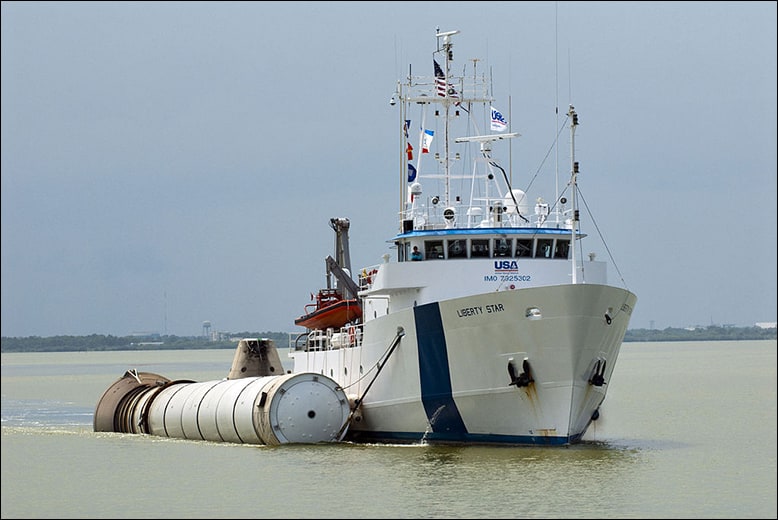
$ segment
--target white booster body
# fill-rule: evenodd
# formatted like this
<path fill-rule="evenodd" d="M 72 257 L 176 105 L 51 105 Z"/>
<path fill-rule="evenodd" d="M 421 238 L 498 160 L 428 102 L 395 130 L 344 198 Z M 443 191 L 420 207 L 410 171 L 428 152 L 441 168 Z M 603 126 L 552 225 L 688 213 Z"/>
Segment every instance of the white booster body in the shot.
<path fill-rule="evenodd" d="M 94 416 L 94 431 L 126 433 L 139 433 L 174 438 L 220 442 L 275 445 L 294 443 L 315 443 L 340 441 L 346 435 L 351 409 L 348 397 L 338 383 L 326 376 L 311 372 L 279 374 L 281 366 L 274 344 L 268 340 L 244 339 L 238 346 L 230 377 L 216 381 L 198 382 L 187 380 L 173 381 L 153 373 L 129 370 L 106 390 L 98 402 Z"/>
<path fill-rule="evenodd" d="M 180 383 L 167 386 L 152 400 L 148 413 L 148 432 L 153 435 L 186 439 L 274 445 L 290 443 L 312 443 L 341 440 L 339 434 L 348 417 L 350 409 L 348 400 L 343 390 L 331 379 L 312 373 L 303 373 L 194 383 Z"/>

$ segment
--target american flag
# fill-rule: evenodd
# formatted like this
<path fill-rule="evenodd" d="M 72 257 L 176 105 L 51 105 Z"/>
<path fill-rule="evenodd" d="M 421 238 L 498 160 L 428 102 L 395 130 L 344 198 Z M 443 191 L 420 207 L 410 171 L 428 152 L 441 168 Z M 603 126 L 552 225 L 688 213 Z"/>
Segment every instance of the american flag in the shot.
<path fill-rule="evenodd" d="M 446 80 L 445 75 L 436 60 L 433 60 L 434 66 L 435 75 L 435 79 L 437 94 L 442 97 L 446 97 Z"/>
<path fill-rule="evenodd" d="M 434 65 L 436 89 L 438 96 L 442 97 L 446 97 L 446 92 L 448 88 L 450 98 L 455 98 L 459 97 L 456 91 L 451 84 L 447 83 L 445 75 L 436 60 L 433 60 Z"/>

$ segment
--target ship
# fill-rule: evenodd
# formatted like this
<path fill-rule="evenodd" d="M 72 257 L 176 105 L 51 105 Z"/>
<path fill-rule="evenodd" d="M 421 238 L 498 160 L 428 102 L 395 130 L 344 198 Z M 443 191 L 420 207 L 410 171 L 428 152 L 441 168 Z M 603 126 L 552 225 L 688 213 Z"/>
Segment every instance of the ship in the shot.
<path fill-rule="evenodd" d="M 432 62 L 423 66 L 428 75 L 409 74 L 398 82 L 389 103 L 398 111 L 397 172 L 399 189 L 396 234 L 388 239 L 389 251 L 375 263 L 352 272 L 348 234 L 350 220 L 344 216 L 329 219 L 335 234 L 335 255 L 326 257 L 327 287 L 318 293 L 330 299 L 307 310 L 295 323 L 306 329 L 291 338 L 288 354 L 293 364 L 292 374 L 317 374 L 334 381 L 348 397 L 349 413 L 341 429 L 330 437 L 356 443 L 415 443 L 564 446 L 579 443 L 600 413 L 637 297 L 627 288 L 608 283 L 608 263 L 584 251 L 585 234 L 579 201 L 579 164 L 575 156 L 575 133 L 580 123 L 575 107 L 570 105 L 559 128 L 570 131 L 570 164 L 565 187 L 547 198 L 531 193 L 533 179 L 513 179 L 497 155 L 519 136 L 495 107 L 491 77 L 475 58 L 461 66 L 454 61 L 454 38 L 460 31 L 436 31 Z"/>
<path fill-rule="evenodd" d="M 637 298 L 629 289 L 608 283 L 608 263 L 584 251 L 578 184 L 579 164 L 575 158 L 575 134 L 580 119 L 571 104 L 562 126 L 570 131 L 570 169 L 566 187 L 547 200 L 530 192 L 534 178 L 515 188 L 512 174 L 499 163 L 495 149 L 520 136 L 494 106 L 491 76 L 478 68 L 479 59 L 454 74 L 453 38 L 459 31 L 438 32 L 429 76 L 409 75 L 398 83 L 390 102 L 399 111 L 398 140 L 399 205 L 396 231 L 380 261 L 352 272 L 348 217 L 333 217 L 328 221 L 335 234 L 334 252 L 325 258 L 326 279 L 294 324 L 305 330 L 290 335 L 290 369 L 282 363 L 275 341 L 265 337 L 239 339 L 227 378 L 199 382 L 130 369 L 106 389 L 94 409 L 94 431 L 152 435 L 182 439 L 269 445 L 343 442 L 567 446 L 581 442 L 590 425 L 598 419 Z M 413 120 L 420 121 L 418 135 L 411 129 Z M 472 158 L 472 167 L 465 167 L 462 158 Z"/>

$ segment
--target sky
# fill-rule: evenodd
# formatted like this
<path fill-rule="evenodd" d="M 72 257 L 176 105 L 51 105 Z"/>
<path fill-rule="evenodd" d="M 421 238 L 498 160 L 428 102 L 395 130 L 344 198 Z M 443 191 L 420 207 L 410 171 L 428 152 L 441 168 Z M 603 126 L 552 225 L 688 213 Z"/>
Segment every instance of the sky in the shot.
<path fill-rule="evenodd" d="M 714 324 L 744 326 L 776 320 L 776 146 L 776 2 L 24 2 L 2 1 L 1 303 L 0 329 L 3 337 L 155 333 L 188 336 L 201 334 L 206 320 L 214 331 L 300 331 L 293 323 L 325 280 L 325 258 L 334 248 L 330 217 L 349 218 L 352 268 L 379 263 L 397 230 L 398 111 L 388 103 L 399 78 L 431 68 L 435 29 L 461 31 L 454 39 L 455 61 L 480 57 L 493 74 L 495 103 L 521 137 L 511 144 L 510 165 L 519 186 L 539 168 L 556 132 L 555 106 L 575 105 L 581 123 L 576 132 L 576 158 L 580 163 L 579 186 L 606 246 L 597 250 L 599 260 L 613 258 L 608 280 L 638 295 L 629 328 L 663 328 Z"/>

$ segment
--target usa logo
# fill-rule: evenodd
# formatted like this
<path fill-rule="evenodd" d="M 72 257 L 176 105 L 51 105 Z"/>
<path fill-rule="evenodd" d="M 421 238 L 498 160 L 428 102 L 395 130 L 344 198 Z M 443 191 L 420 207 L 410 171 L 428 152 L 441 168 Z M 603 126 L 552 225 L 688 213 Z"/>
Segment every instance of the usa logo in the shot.
<path fill-rule="evenodd" d="M 494 266 L 495 272 L 499 272 L 503 273 L 508 272 L 518 272 L 518 262 L 515 260 L 494 260 Z"/>

